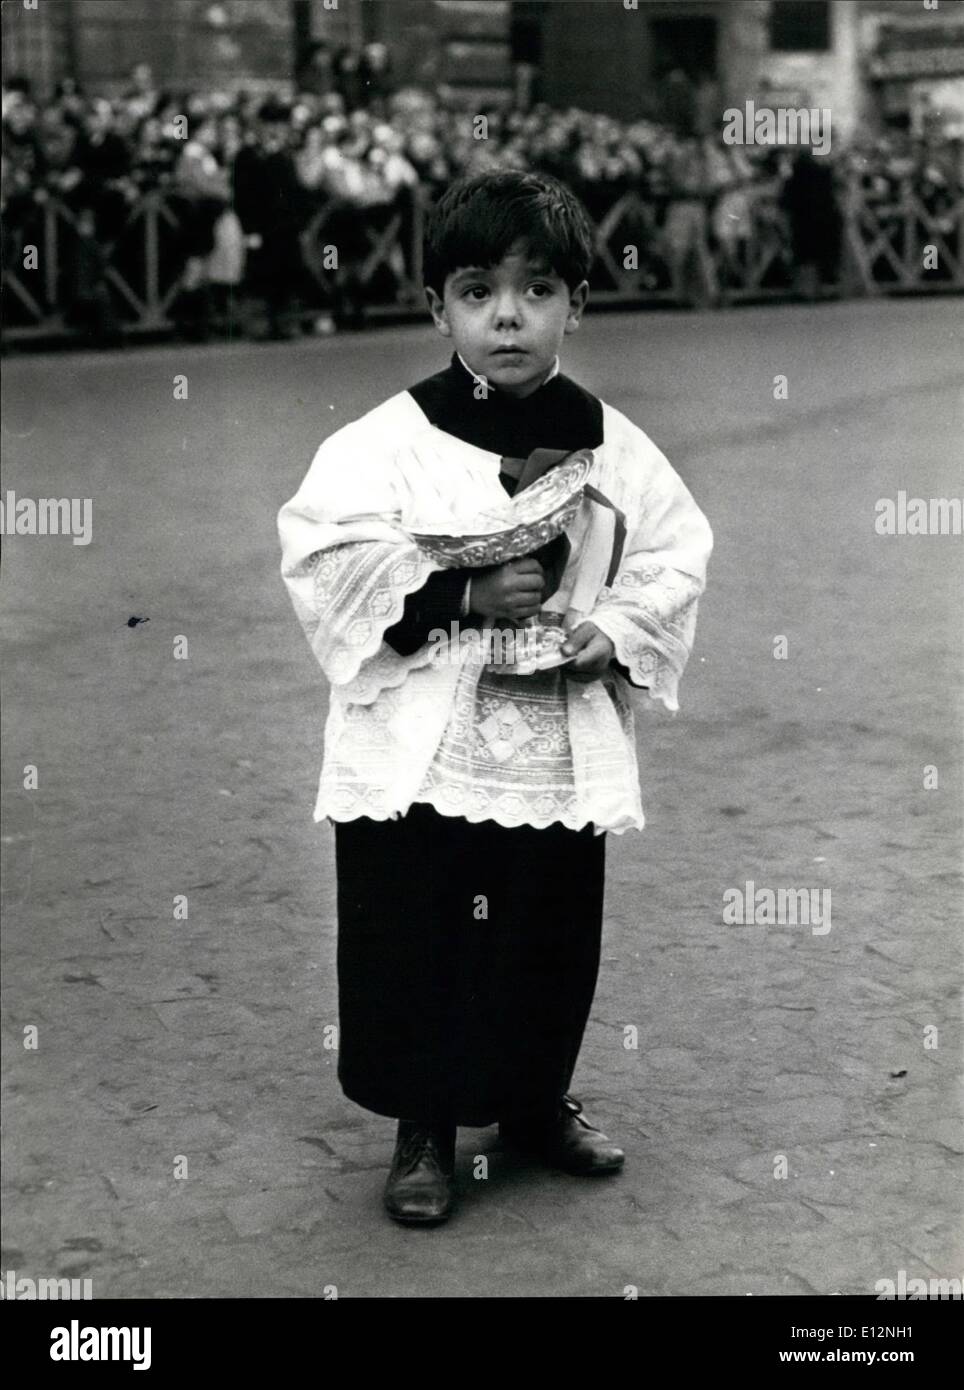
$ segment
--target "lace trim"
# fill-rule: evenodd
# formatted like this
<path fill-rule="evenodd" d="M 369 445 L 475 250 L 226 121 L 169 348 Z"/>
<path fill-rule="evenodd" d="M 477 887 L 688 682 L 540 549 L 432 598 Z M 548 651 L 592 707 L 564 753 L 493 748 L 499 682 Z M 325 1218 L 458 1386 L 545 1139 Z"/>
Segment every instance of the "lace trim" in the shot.
<path fill-rule="evenodd" d="M 490 819 L 507 829 L 525 825 L 540 829 L 557 822 L 572 830 L 580 830 L 595 822 L 593 817 L 565 814 L 541 819 L 529 814 L 515 816 L 495 806 L 481 812 L 468 808 L 454 810 L 440 803 L 433 795 L 419 794 L 410 804 L 417 802 L 431 804 L 440 814 L 460 816 L 473 825 Z M 314 816 L 315 822 L 325 820 L 331 823 L 349 822 L 363 817 L 378 821 L 398 819 L 407 812 L 408 807 L 391 810 L 369 804 L 359 796 L 354 799 L 356 803 L 351 810 L 339 807 L 328 809 L 324 806 L 317 808 Z M 624 834 L 631 830 L 644 829 L 644 818 L 626 814 L 618 823 L 600 827 L 596 821 L 598 833 Z"/>
<path fill-rule="evenodd" d="M 434 792 L 424 791 L 413 799 L 417 802 L 424 802 L 432 805 L 440 814 L 461 816 L 472 824 L 491 819 L 503 827 L 510 828 L 526 825 L 539 829 L 558 823 L 569 829 L 580 830 L 595 821 L 592 816 L 580 816 L 574 809 L 576 797 L 571 798 L 572 808 L 567 808 L 552 814 L 541 815 L 531 808 L 527 809 L 524 805 L 514 811 L 511 806 L 501 805 L 495 800 L 481 809 L 463 805 L 452 807 L 450 798 L 442 793 L 451 790 L 447 788 Z M 621 834 L 631 829 L 643 829 L 643 820 L 627 816 L 624 823 L 611 826 L 604 826 L 597 833 L 609 832 Z"/>
<path fill-rule="evenodd" d="M 421 588 L 430 574 L 443 567 L 423 554 L 414 543 L 355 541 L 317 551 L 308 556 L 288 578 L 295 609 L 318 661 L 332 685 L 352 686 L 351 698 L 362 703 L 372 702 L 384 686 L 402 683 L 412 669 L 431 661 L 431 654 L 421 650 L 404 658 L 383 643 L 384 633 L 401 618 L 406 597 Z M 358 675 L 375 659 L 360 681 Z"/>
<path fill-rule="evenodd" d="M 641 561 L 634 564 L 631 558 L 616 578 L 612 587 L 601 591 L 600 601 L 589 617 L 614 643 L 616 659 L 627 668 L 634 684 L 648 687 L 651 698 L 661 700 L 669 711 L 678 712 L 677 689 L 692 647 L 702 582 L 679 571 Z"/>
<path fill-rule="evenodd" d="M 645 824 L 640 801 L 631 705 L 622 696 L 617 682 L 567 689 L 556 673 L 516 679 L 467 666 L 456 674 L 458 691 L 438 672 L 424 672 L 412 678 L 422 689 L 403 684 L 374 705 L 343 705 L 344 691 L 333 697 L 324 763 L 314 819 L 387 819 L 404 812 L 415 801 L 428 802 L 441 814 L 460 816 L 473 823 L 491 819 L 506 827 L 528 824 L 541 829 L 557 823 L 576 831 L 591 823 L 600 831 L 642 829 Z M 410 731 L 403 741 L 398 731 Z"/>

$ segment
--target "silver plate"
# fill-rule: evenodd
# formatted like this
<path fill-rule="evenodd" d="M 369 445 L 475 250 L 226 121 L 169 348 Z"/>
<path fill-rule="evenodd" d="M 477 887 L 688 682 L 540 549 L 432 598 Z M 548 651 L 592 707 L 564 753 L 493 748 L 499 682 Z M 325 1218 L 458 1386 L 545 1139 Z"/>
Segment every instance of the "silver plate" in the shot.
<path fill-rule="evenodd" d="M 580 450 L 550 470 L 529 487 L 508 501 L 508 511 L 513 519 L 511 524 L 496 529 L 458 535 L 427 530 L 412 533 L 420 548 L 446 567 L 481 567 L 500 563 L 529 554 L 562 533 L 575 517 L 594 461 L 592 451 Z"/>

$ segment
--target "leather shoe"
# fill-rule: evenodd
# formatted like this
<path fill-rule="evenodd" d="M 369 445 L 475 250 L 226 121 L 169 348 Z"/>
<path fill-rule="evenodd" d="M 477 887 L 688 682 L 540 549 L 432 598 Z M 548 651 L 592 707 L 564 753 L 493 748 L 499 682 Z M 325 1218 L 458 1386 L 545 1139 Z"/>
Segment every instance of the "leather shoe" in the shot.
<path fill-rule="evenodd" d="M 384 1193 L 384 1204 L 392 1219 L 409 1224 L 432 1224 L 446 1220 L 451 1213 L 454 1202 L 454 1170 L 455 1126 L 435 1127 L 400 1120 L 394 1154 Z"/>
<path fill-rule="evenodd" d="M 547 1124 L 535 1127 L 525 1122 L 503 1120 L 499 1126 L 500 1137 L 517 1147 L 535 1153 L 550 1165 L 576 1175 L 593 1175 L 617 1172 L 623 1167 L 625 1153 L 604 1134 L 589 1124 L 582 1116 L 582 1104 L 565 1094 L 560 1103 L 558 1116 Z"/>

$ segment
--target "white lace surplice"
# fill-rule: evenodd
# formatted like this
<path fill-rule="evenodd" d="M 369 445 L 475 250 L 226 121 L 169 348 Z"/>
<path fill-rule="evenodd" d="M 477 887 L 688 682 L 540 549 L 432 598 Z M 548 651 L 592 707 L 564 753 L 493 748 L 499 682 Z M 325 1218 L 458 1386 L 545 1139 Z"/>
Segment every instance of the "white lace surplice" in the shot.
<path fill-rule="evenodd" d="M 404 813 L 414 801 L 428 801 L 442 813 L 540 827 L 554 823 L 619 832 L 644 826 L 628 682 L 617 672 L 591 684 L 568 682 L 558 670 L 524 677 L 487 671 L 478 645 L 430 642 L 408 657 L 397 654 L 382 637 L 401 618 L 405 601 L 440 565 L 420 552 L 410 533 L 448 528 L 455 535 L 490 529 L 509 501 L 499 480 L 500 458 L 433 427 L 410 395 L 403 391 L 332 435 L 320 447 L 297 494 L 279 512 L 283 576 L 311 646 L 332 688 L 315 820 L 383 819 Z M 591 483 L 626 515 L 627 540 L 617 573 L 607 588 L 599 538 L 610 514 L 586 500 L 569 532 L 571 552 L 554 605 L 567 607 L 570 625 L 587 617 L 613 640 L 616 658 L 650 694 L 675 712 L 678 682 L 690 653 L 712 539 L 710 527 L 684 484 L 657 447 L 624 415 L 603 403 L 604 443 L 595 449 Z"/>

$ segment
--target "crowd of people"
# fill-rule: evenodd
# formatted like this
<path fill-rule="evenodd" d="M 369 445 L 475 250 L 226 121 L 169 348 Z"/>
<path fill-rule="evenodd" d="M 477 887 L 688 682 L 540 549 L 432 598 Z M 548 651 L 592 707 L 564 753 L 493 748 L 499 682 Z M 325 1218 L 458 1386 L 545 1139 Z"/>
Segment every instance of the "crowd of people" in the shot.
<path fill-rule="evenodd" d="M 334 325 L 361 323 L 366 295 L 398 297 L 399 286 L 411 284 L 403 241 L 390 247 L 376 277 L 359 275 L 371 236 L 393 210 L 409 211 L 415 189 L 431 197 L 458 174 L 487 168 L 532 167 L 554 174 L 574 188 L 598 222 L 624 192 L 641 195 L 618 231 L 641 246 L 639 289 L 667 288 L 708 303 L 722 273 L 737 276 L 753 238 L 775 229 L 786 242 L 785 271 L 809 267 L 818 283 L 834 283 L 839 269 L 845 188 L 857 186 L 883 209 L 898 201 L 899 187 L 911 176 L 926 207 L 954 233 L 952 208 L 961 195 L 960 153 L 922 147 L 896 132 L 825 159 L 788 148 L 725 145 L 719 135 L 702 136 L 650 120 L 625 121 L 577 109 L 492 109 L 479 116 L 449 109 L 435 95 L 416 89 L 392 90 L 385 65 L 374 52 L 363 63 L 341 60 L 324 81 L 288 100 L 243 92 L 170 93 L 158 88 L 146 63 L 135 68 L 126 92 L 113 99 L 87 94 L 67 79 L 42 103 L 26 81 L 14 79 L 4 88 L 2 194 L 5 266 L 13 265 L 25 240 L 37 240 L 45 204 L 54 198 L 67 212 L 62 296 L 71 317 L 100 335 L 117 334 L 122 307 L 104 275 L 109 254 L 122 271 L 144 254 L 141 248 L 118 246 L 133 207 L 151 190 L 161 189 L 174 216 L 164 244 L 165 267 L 181 276 L 175 311 L 186 332 L 200 332 L 233 312 L 243 292 L 265 304 L 269 336 L 292 334 L 298 306 L 326 308 Z M 338 246 L 338 272 L 318 275 L 303 233 L 324 209 L 324 242 Z"/>

